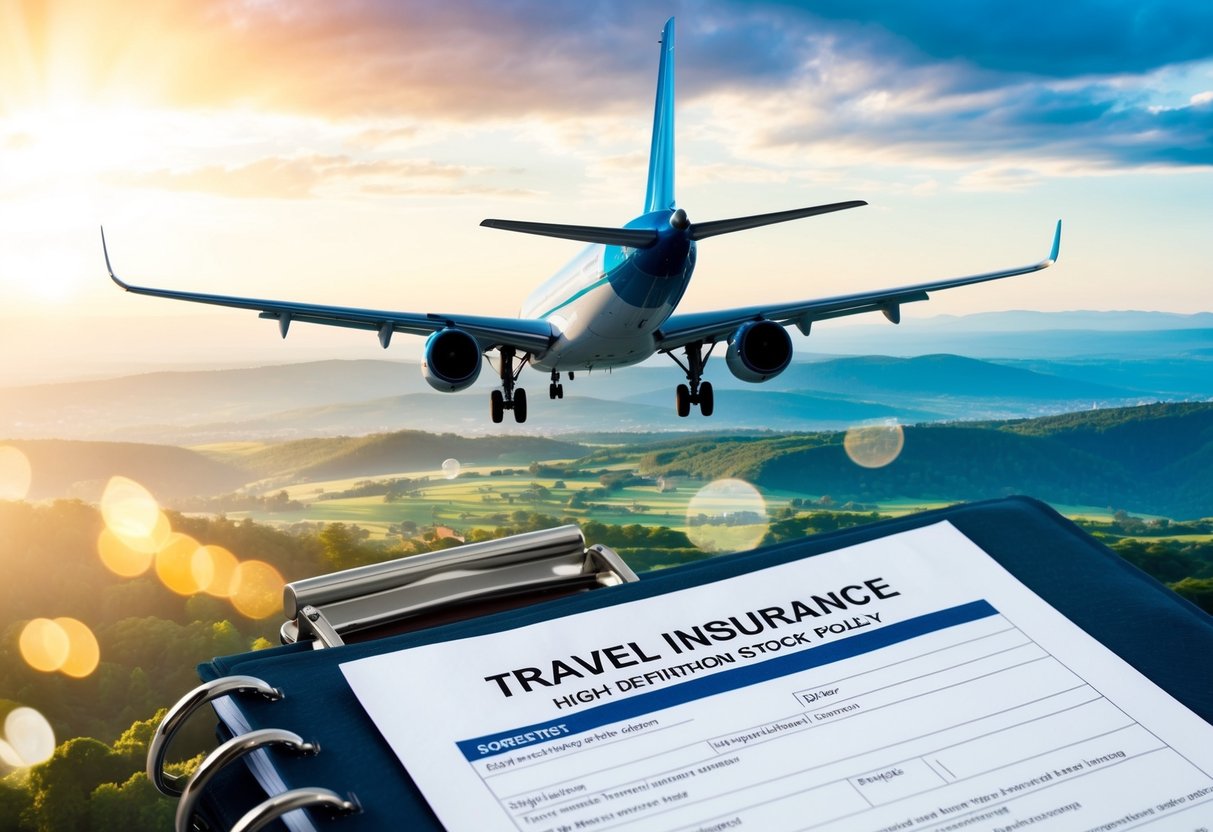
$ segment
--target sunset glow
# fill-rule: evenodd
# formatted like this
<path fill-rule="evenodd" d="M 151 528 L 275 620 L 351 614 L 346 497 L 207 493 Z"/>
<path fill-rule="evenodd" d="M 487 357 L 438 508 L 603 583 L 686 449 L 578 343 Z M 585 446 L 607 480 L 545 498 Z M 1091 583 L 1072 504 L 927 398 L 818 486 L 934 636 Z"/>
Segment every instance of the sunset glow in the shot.
<path fill-rule="evenodd" d="M 948 14 L 946 4 L 907 16 L 898 3 L 804 9 L 780 3 L 615 4 L 610 13 L 535 5 L 372 1 L 355 7 L 309 0 L 289 4 L 224 0 L 156 3 L 17 0 L 0 10 L 0 292 L 4 316 L 21 321 L 71 318 L 71 326 L 33 327 L 42 339 L 26 357 L 43 376 L 80 374 L 93 362 L 190 362 L 225 352 L 245 357 L 380 356 L 373 338 L 342 332 L 293 333 L 285 349 L 271 328 L 238 313 L 181 307 L 122 294 L 105 279 L 96 227 L 105 222 L 123 276 L 180 288 L 414 311 L 461 309 L 474 314 L 512 314 L 523 297 L 574 250 L 556 242 L 516 238 L 476 227 L 486 215 L 614 225 L 636 214 L 642 193 L 658 29 L 670 13 L 679 22 L 679 200 L 695 219 L 856 198 L 872 203 L 861 213 L 704 245 L 686 310 L 752 303 L 758 273 L 764 297 L 789 299 L 980 270 L 1037 258 L 1057 217 L 1068 220 L 1063 273 L 942 296 L 915 315 L 1007 309 L 1142 308 L 1192 312 L 1204 287 L 1212 162 L 1206 142 L 1213 105 L 1213 60 L 1191 42 L 1169 36 L 1210 23 L 1198 3 L 1136 18 L 1111 9 L 1095 23 L 1080 10 L 1048 8 L 1049 31 L 1020 31 L 1018 22 Z M 155 320 L 180 317 L 179 338 L 150 340 Z M 412 358 L 417 344 L 401 337 L 390 355 Z M 830 325 L 812 337 L 828 350 Z"/>

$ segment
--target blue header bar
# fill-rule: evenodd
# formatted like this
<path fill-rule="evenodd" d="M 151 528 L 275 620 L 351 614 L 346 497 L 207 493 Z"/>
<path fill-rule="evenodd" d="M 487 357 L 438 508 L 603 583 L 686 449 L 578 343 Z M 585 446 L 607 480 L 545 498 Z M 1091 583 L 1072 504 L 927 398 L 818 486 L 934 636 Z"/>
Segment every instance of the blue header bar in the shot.
<path fill-rule="evenodd" d="M 756 663 L 698 678 L 660 690 L 602 704 L 565 717 L 457 742 L 458 747 L 468 761 L 473 761 L 515 751 L 521 748 L 581 733 L 700 699 L 757 684 L 870 652 L 940 630 L 997 615 L 998 611 L 986 601 L 982 600 L 930 613 L 847 638 Z"/>

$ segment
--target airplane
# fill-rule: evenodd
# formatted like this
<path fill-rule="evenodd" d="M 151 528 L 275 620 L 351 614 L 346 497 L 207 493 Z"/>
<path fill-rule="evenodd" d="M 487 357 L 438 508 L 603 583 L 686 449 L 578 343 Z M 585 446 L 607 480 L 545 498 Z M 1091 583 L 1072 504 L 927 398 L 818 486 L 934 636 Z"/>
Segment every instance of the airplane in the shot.
<path fill-rule="evenodd" d="M 1032 265 L 893 288 L 823 298 L 764 304 L 707 312 L 675 313 L 695 269 L 698 242 L 710 237 L 866 205 L 861 199 L 764 214 L 694 223 L 675 200 L 674 109 L 674 18 L 667 20 L 662 33 L 644 212 L 619 228 L 485 218 L 481 226 L 577 241 L 591 244 L 526 298 L 518 318 L 390 311 L 238 297 L 136 286 L 119 279 L 111 265 L 102 227 L 103 252 L 110 277 L 121 288 L 132 293 L 258 311 L 261 318 L 276 320 L 283 339 L 293 323 L 311 323 L 376 331 L 381 347 L 387 349 L 395 332 L 426 336 L 422 369 L 425 380 L 438 391 L 455 392 L 471 386 L 481 374 L 485 356 L 497 351 L 500 388 L 490 392 L 490 417 L 500 424 L 509 410 L 519 424 L 527 419 L 527 397 L 518 380 L 524 366 L 550 373 L 549 399 L 563 399 L 563 373 L 572 381 L 576 372 L 633 365 L 661 352 L 682 368 L 687 382 L 676 385 L 676 413 L 685 418 L 696 405 L 704 417 L 713 414 L 715 402 L 712 384 L 702 378 L 706 363 L 718 344 L 725 343 L 725 362 L 734 377 L 758 384 L 779 375 L 790 363 L 794 348 L 786 327 L 794 326 L 807 337 L 814 322 L 877 310 L 893 323 L 899 323 L 902 304 L 928 300 L 931 292 L 1031 273 L 1050 267 L 1058 257 L 1062 222 L 1058 220 L 1048 258 Z"/>

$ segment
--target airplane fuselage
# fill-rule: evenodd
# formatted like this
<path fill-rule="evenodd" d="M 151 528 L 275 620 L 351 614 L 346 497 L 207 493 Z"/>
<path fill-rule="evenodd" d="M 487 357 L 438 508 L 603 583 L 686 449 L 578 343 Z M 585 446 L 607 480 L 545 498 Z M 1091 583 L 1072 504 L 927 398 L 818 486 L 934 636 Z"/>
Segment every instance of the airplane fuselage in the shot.
<path fill-rule="evenodd" d="M 560 335 L 548 350 L 532 355 L 531 366 L 545 372 L 616 367 L 639 363 L 656 353 L 655 333 L 678 305 L 690 281 L 696 261 L 696 245 L 684 231 L 670 224 L 671 211 L 657 211 L 640 216 L 627 224 L 627 228 L 656 229 L 659 241 L 650 248 L 639 249 L 593 244 L 584 249 L 526 299 L 520 317 L 546 319 Z"/>

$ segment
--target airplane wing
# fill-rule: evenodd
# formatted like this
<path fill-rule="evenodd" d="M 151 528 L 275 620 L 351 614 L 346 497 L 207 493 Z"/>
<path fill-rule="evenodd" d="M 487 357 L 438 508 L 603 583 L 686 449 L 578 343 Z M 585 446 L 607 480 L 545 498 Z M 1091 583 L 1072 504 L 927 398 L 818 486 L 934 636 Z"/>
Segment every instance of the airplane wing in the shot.
<path fill-rule="evenodd" d="M 893 323 L 900 322 L 900 306 L 905 303 L 928 300 L 930 292 L 1036 272 L 1051 266 L 1059 255 L 1061 220 L 1057 224 L 1050 254 L 1046 259 L 1031 265 L 976 275 L 840 296 L 794 302 L 671 316 L 655 335 L 658 351 L 670 351 L 698 341 L 711 343 L 726 339 L 742 324 L 754 320 L 770 320 L 786 326 L 796 325 L 803 334 L 808 334 L 812 323 L 816 321 L 879 310 Z"/>
<path fill-rule="evenodd" d="M 102 229 L 103 250 L 110 277 L 121 288 L 131 293 L 258 311 L 261 318 L 277 320 L 281 334 L 284 338 L 292 322 L 303 322 L 377 331 L 380 343 L 386 349 L 394 332 L 425 335 L 453 326 L 463 330 L 474 336 L 484 351 L 504 346 L 531 353 L 542 352 L 548 348 L 557 336 L 548 322 L 543 320 L 403 312 L 321 305 L 190 292 L 135 286 L 122 281 L 112 269 Z"/>

